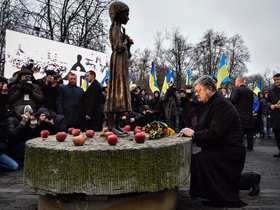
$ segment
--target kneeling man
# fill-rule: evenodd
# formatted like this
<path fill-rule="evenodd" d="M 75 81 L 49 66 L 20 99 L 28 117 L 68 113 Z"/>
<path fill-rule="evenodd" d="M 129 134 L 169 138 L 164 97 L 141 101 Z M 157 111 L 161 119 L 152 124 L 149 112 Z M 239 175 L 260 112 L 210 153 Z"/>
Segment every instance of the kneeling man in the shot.
<path fill-rule="evenodd" d="M 242 143 L 242 133 L 240 119 L 237 111 L 230 101 L 229 101 L 217 93 L 214 80 L 208 76 L 203 76 L 194 83 L 195 92 L 198 100 L 202 105 L 201 113 L 199 115 L 198 125 L 195 131 L 189 128 L 185 128 L 180 131 L 179 135 L 184 136 L 192 136 L 194 143 L 201 148 L 201 152 L 197 153 L 192 156 L 191 171 L 191 182 L 190 191 L 191 197 L 199 197 L 207 199 L 207 203 L 211 205 L 227 207 L 239 207 L 245 204 L 239 200 L 239 185 L 241 176 L 241 172 L 244 166 L 246 150 Z"/>

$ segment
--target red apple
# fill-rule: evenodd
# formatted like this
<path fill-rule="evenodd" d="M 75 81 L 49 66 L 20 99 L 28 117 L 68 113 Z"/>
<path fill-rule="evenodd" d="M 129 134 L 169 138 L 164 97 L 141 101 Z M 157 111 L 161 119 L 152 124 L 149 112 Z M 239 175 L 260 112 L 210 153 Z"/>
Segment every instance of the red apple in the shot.
<path fill-rule="evenodd" d="M 72 135 L 75 136 L 81 135 L 80 134 L 80 129 L 73 129 L 72 131 Z"/>
<path fill-rule="evenodd" d="M 65 132 L 58 132 L 56 135 L 56 139 L 58 142 L 62 142 L 65 141 L 66 137 L 67 137 L 67 133 Z"/>
<path fill-rule="evenodd" d="M 106 132 L 105 133 L 105 137 L 108 138 L 108 136 L 113 135 L 115 133 L 108 131 Z"/>
<path fill-rule="evenodd" d="M 139 129 L 138 125 L 134 130 L 134 134 L 141 132 L 142 132 L 141 127 Z"/>
<path fill-rule="evenodd" d="M 43 139 L 48 138 L 49 134 L 49 131 L 47 130 L 42 130 L 40 133 L 40 135 Z"/>
<path fill-rule="evenodd" d="M 68 128 L 68 133 L 72 135 L 72 131 L 76 128 L 70 127 L 72 128 Z"/>
<path fill-rule="evenodd" d="M 123 127 L 122 130 L 124 133 L 128 133 L 129 132 L 131 128 L 130 125 L 127 125 Z"/>
<path fill-rule="evenodd" d="M 139 143 L 144 143 L 145 141 L 145 134 L 143 132 L 139 132 L 137 133 L 136 133 L 134 137 L 136 142 Z"/>
<path fill-rule="evenodd" d="M 95 133 L 94 130 L 88 130 L 86 131 L 86 135 L 89 139 L 90 138 L 94 137 Z"/>
<path fill-rule="evenodd" d="M 108 144 L 111 145 L 116 145 L 118 141 L 118 137 L 114 134 L 110 135 L 107 137 Z"/>
<path fill-rule="evenodd" d="M 75 146 L 80 146 L 84 145 L 86 137 L 82 134 L 79 135 L 74 137 L 73 138 L 73 142 Z"/>

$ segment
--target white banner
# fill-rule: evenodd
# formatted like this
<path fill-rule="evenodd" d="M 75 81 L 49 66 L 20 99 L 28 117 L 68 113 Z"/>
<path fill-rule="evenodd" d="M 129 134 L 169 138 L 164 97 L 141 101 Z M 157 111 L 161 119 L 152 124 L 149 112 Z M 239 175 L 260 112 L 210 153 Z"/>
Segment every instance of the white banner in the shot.
<path fill-rule="evenodd" d="M 45 74 L 45 70 L 54 70 L 60 72 L 64 78 L 70 70 L 78 75 L 78 83 L 80 86 L 86 71 L 93 70 L 96 72 L 97 79 L 100 83 L 106 74 L 106 70 L 108 67 L 108 59 L 106 54 L 99 52 L 59 42 L 46 39 L 9 30 L 6 30 L 6 41 L 5 64 L 4 76 L 7 78 L 11 78 L 14 72 L 20 70 L 21 66 L 28 63 L 32 59 L 34 62 L 35 70 L 34 77 L 37 79 L 42 78 Z"/>

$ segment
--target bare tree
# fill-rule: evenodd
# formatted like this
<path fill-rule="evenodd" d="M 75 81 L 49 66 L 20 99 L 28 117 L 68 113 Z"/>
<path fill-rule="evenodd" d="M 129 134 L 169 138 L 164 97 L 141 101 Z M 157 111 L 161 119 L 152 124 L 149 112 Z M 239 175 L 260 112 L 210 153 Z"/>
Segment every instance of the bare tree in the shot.
<path fill-rule="evenodd" d="M 29 30 L 31 29 L 26 26 L 26 20 L 27 22 L 30 18 L 30 13 L 26 7 L 25 6 L 25 2 L 17 0 L 4 0 L 0 2 L 0 75 L 3 75 L 4 69 L 5 55 L 5 51 L 6 39 L 5 41 L 6 34 L 6 30 L 9 29 L 21 31 L 24 30 Z"/>
<path fill-rule="evenodd" d="M 142 52 L 140 49 L 136 49 L 138 50 L 135 50 L 132 57 L 130 61 L 130 72 L 132 76 L 135 80 L 135 82 L 143 87 L 147 87 L 148 81 L 148 77 L 152 62 L 151 50 L 147 49 L 144 49 Z"/>
<path fill-rule="evenodd" d="M 183 72 L 183 68 L 185 68 L 185 64 L 188 56 L 190 56 L 190 52 L 192 48 L 190 44 L 187 43 L 187 41 L 179 31 L 180 30 L 176 30 L 172 33 L 171 40 L 171 47 L 166 51 L 166 55 L 165 57 L 168 64 L 175 68 L 176 76 L 175 80 L 177 88 L 181 88 L 182 78 Z"/>
<path fill-rule="evenodd" d="M 221 54 L 225 49 L 226 38 L 224 34 L 223 33 L 215 32 L 212 30 L 208 30 L 203 37 L 201 41 L 197 44 L 196 45 L 193 50 L 193 57 L 195 65 L 195 69 L 197 69 L 200 75 L 206 74 L 211 75 L 216 72 L 217 68 L 217 65 L 219 61 L 219 58 Z"/>
<path fill-rule="evenodd" d="M 106 28 L 107 18 L 104 14 L 112 0 L 36 0 L 37 6 L 31 9 L 33 16 L 35 16 L 34 21 L 28 23 L 34 24 L 35 28 L 38 32 L 38 36 L 42 36 L 49 39 L 71 44 L 100 51 L 105 51 L 105 47 L 107 38 L 107 32 Z"/>
<path fill-rule="evenodd" d="M 227 40 L 226 50 L 226 54 L 229 61 L 228 63 L 229 65 L 229 73 L 233 76 L 237 76 L 235 75 L 246 73 L 247 71 L 246 61 L 247 62 L 248 62 L 250 58 L 249 51 L 247 47 L 246 47 L 242 38 L 241 35 L 237 34 L 229 38 L 228 42 Z"/>
<path fill-rule="evenodd" d="M 155 38 L 154 36 L 154 41 L 153 60 L 156 66 L 165 66 L 166 61 L 165 60 L 165 56 L 166 50 L 163 45 L 166 40 L 166 37 L 162 33 L 158 31 L 156 34 Z"/>
<path fill-rule="evenodd" d="M 0 5 L 0 74 L 3 74 L 4 66 L 5 43 L 6 29 L 11 29 L 17 31 L 42 37 L 83 47 L 104 52 L 107 44 L 107 32 L 106 28 L 107 18 L 104 14 L 112 0 L 32 0 L 1 0 Z"/>

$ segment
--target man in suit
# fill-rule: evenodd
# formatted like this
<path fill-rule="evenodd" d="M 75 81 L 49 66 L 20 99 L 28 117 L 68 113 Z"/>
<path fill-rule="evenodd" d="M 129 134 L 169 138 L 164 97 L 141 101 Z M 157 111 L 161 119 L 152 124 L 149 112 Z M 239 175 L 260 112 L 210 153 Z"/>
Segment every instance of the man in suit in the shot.
<path fill-rule="evenodd" d="M 235 87 L 232 92 L 231 97 L 230 96 L 231 101 L 236 108 L 238 110 L 241 121 L 241 125 L 243 132 L 243 137 L 246 133 L 247 139 L 247 150 L 252 152 L 253 148 L 253 142 L 254 128 L 252 111 L 253 109 L 253 100 L 254 94 L 245 84 L 245 79 L 241 77 L 237 77 L 235 81 Z"/>
<path fill-rule="evenodd" d="M 86 81 L 87 81 L 89 85 L 87 89 L 83 95 L 82 102 L 82 112 L 83 130 L 92 129 L 96 131 L 100 131 L 102 130 L 103 120 L 103 110 L 102 108 L 105 101 L 104 99 L 104 95 L 102 93 L 102 88 L 100 84 L 96 79 L 96 75 L 94 71 L 91 70 L 86 73 Z"/>
<path fill-rule="evenodd" d="M 274 87 L 269 91 L 269 95 L 268 99 L 269 107 L 271 111 L 271 123 L 275 137 L 276 141 L 279 151 L 279 153 L 274 155 L 274 157 L 279 158 L 280 158 L 280 73 L 278 73 L 273 76 L 274 83 Z"/>

